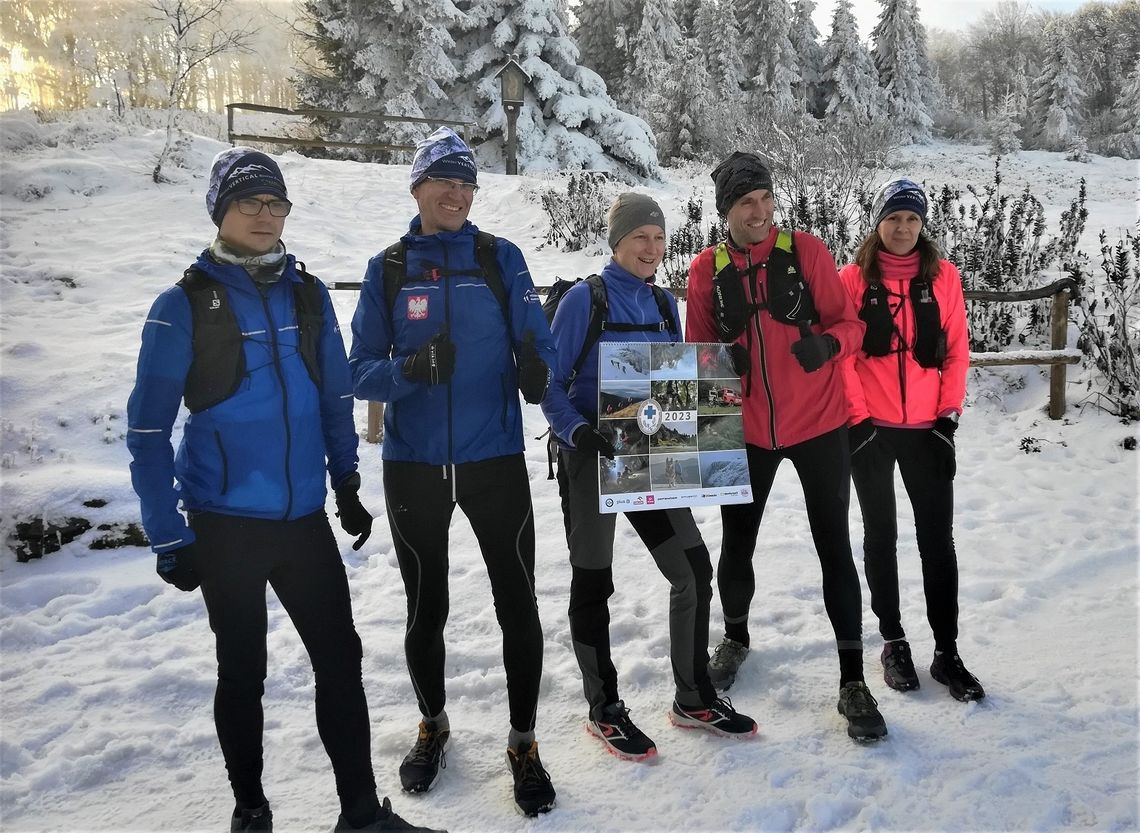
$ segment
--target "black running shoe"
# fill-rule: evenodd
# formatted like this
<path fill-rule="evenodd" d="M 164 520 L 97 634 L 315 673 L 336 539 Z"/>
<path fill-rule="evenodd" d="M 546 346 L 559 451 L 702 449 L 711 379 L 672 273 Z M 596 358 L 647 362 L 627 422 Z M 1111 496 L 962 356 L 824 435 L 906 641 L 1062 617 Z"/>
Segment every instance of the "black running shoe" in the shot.
<path fill-rule="evenodd" d="M 642 761 L 656 756 L 657 752 L 655 745 L 631 720 L 623 702 L 620 700 L 596 710 L 597 716 L 591 715 L 587 722 L 587 730 L 604 742 L 609 752 L 619 758 L 632 761 Z"/>
<path fill-rule="evenodd" d="M 907 691 L 919 689 L 920 683 L 913 663 L 909 643 L 905 640 L 898 640 L 885 643 L 880 657 L 884 668 L 884 681 L 889 688 L 899 691 Z"/>
<path fill-rule="evenodd" d="M 715 649 L 713 655 L 708 664 L 708 672 L 710 680 L 715 688 L 719 691 L 727 691 L 734 683 L 739 669 L 749 652 L 749 646 L 736 640 L 725 637 Z"/>
<path fill-rule="evenodd" d="M 966 702 L 980 700 L 985 697 L 984 689 L 977 679 L 968 671 L 957 653 L 949 654 L 944 652 L 935 654 L 930 669 L 930 674 L 934 680 L 949 687 L 950 695 L 960 701 Z"/>
<path fill-rule="evenodd" d="M 413 825 L 403 819 L 392 810 L 391 803 L 386 796 L 373 821 L 363 827 L 357 828 L 351 827 L 342 815 L 338 819 L 333 833 L 346 833 L 350 831 L 362 831 L 366 833 L 372 833 L 376 831 L 405 831 L 409 833 L 447 833 L 447 830 L 439 830 Z"/>
<path fill-rule="evenodd" d="M 863 681 L 850 681 L 841 688 L 837 706 L 838 712 L 848 720 L 848 735 L 855 740 L 866 742 L 877 741 L 887 734 L 886 724 L 877 708 L 877 702 Z"/>
<path fill-rule="evenodd" d="M 507 755 L 514 781 L 513 793 L 517 807 L 524 815 L 532 817 L 549 811 L 554 807 L 556 795 L 549 774 L 544 768 L 539 757 L 537 742 L 524 741 L 515 748 L 508 748 Z"/>
<path fill-rule="evenodd" d="M 406 792 L 417 793 L 429 791 L 438 781 L 442 769 L 446 769 L 446 752 L 449 745 L 450 735 L 449 730 L 438 728 L 421 719 L 417 741 L 400 765 L 399 772 L 402 788 Z"/>
<path fill-rule="evenodd" d="M 675 700 L 670 713 L 670 718 L 674 725 L 684 728 L 701 728 L 723 737 L 748 738 L 756 735 L 758 731 L 757 723 L 751 718 L 736 711 L 728 698 L 718 698 L 710 704 L 691 708 L 682 707 Z"/>
<path fill-rule="evenodd" d="M 273 831 L 272 821 L 273 817 L 269 806 L 266 802 L 260 807 L 253 809 L 241 809 L 235 808 L 231 820 L 231 833 L 238 833 L 238 831 Z"/>

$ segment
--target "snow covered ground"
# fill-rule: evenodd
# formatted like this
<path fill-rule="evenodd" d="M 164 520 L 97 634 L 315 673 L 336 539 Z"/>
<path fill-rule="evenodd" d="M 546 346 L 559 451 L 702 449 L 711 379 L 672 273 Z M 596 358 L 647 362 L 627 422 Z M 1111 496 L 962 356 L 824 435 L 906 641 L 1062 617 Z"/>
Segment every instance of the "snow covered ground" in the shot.
<path fill-rule="evenodd" d="M 957 538 L 961 576 L 961 653 L 989 691 L 983 703 L 960 705 L 920 667 L 922 690 L 903 695 L 881 684 L 875 619 L 865 610 L 866 672 L 891 732 L 878 746 L 855 746 L 835 711 L 837 667 L 797 481 L 790 465 L 781 470 L 766 515 L 757 556 L 759 588 L 752 616 L 754 650 L 731 693 L 737 706 L 760 722 L 759 738 L 735 743 L 673 728 L 666 718 L 671 694 L 666 625 L 667 585 L 628 526 L 619 522 L 612 628 L 624 699 L 662 754 L 650 765 L 619 762 L 583 731 L 585 711 L 565 613 L 570 575 L 556 495 L 541 442 L 527 440 L 539 540 L 537 581 L 546 645 L 538 740 L 559 794 L 556 811 L 531 821 L 514 814 L 504 753 L 507 711 L 498 632 L 485 573 L 471 531 L 459 513 L 452 527 L 452 607 L 448 630 L 448 687 L 454 746 L 439 786 L 424 797 L 401 796 L 396 771 L 418 719 L 402 655 L 404 596 L 384 517 L 378 448 L 361 444 L 364 504 L 377 514 L 375 533 L 359 554 L 340 536 L 363 642 L 377 780 L 405 817 L 456 831 L 1133 830 L 1138 828 L 1137 453 L 1119 445 L 1137 430 L 1075 403 L 1085 389 L 1072 384 L 1068 417 L 1055 423 L 1044 416 L 1047 385 L 1039 368 L 971 372 L 968 404 L 959 435 Z M 0 227 L 0 532 L 31 516 L 83 515 L 96 524 L 132 521 L 138 510 L 128 479 L 124 414 L 144 312 L 214 233 L 203 206 L 204 171 L 221 143 L 196 139 L 180 184 L 155 186 L 146 177 L 161 143 L 156 133 L 87 120 L 47 126 L 5 115 L 0 121 L 3 162 Z M 4 831 L 218 830 L 232 807 L 212 724 L 213 652 L 201 598 L 161 583 L 148 549 L 90 550 L 94 529 L 60 551 L 25 565 L 6 547 L 0 554 L 0 819 Z M 415 209 L 406 189 L 407 168 L 312 160 L 288 153 L 280 160 L 297 208 L 287 222 L 285 242 L 325 280 L 359 280 L 368 257 L 396 238 Z M 280 830 L 329 829 L 337 814 L 332 778 L 313 725 L 311 670 L 296 634 L 271 596 L 269 679 L 266 688 L 266 785 Z M 1025 153 L 1006 163 L 1007 182 L 1028 181 L 1056 215 L 1089 177 L 1090 233 L 1135 222 L 1136 163 L 1099 158 L 1084 166 L 1051 154 Z M 538 282 L 596 271 L 603 259 L 542 248 L 546 218 L 528 194 L 543 183 L 486 174 L 471 219 L 522 246 Z M 981 149 L 941 144 L 904 151 L 900 167 L 931 182 L 986 182 L 992 165 Z M 932 645 L 924 614 L 918 560 L 904 500 L 900 554 L 905 620 L 918 659 L 928 662 Z M 711 182 L 701 177 L 654 189 L 673 222 L 694 187 L 711 203 Z M 713 554 L 721 542 L 717 510 L 697 511 Z M 528 439 L 546 428 L 537 407 L 524 406 Z M 338 295 L 338 315 L 347 324 L 356 297 Z M 851 521 L 858 554 L 859 518 L 853 507 Z"/>

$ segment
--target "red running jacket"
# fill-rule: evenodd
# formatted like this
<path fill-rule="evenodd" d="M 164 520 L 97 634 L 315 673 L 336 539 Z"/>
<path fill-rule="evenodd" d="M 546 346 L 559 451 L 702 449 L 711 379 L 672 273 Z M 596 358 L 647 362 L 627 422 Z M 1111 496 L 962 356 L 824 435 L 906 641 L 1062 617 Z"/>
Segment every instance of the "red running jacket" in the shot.
<path fill-rule="evenodd" d="M 884 251 L 878 254 L 884 285 L 890 292 L 901 296 L 902 309 L 895 314 L 895 324 L 907 342 L 901 351 L 878 357 L 869 357 L 859 349 L 842 363 L 848 403 L 848 424 L 853 425 L 869 417 L 879 424 L 920 428 L 931 426 L 937 417 L 962 410 L 969 364 L 969 348 L 964 299 L 960 274 L 952 263 L 942 259 L 934 285 L 934 293 L 939 305 L 942 326 L 947 338 L 947 353 L 941 369 L 920 367 L 909 347 L 915 336 L 915 319 L 909 293 L 910 280 L 918 274 L 919 252 L 900 257 Z M 860 308 L 866 284 L 859 266 L 850 263 L 841 270 L 840 279 L 856 309 Z M 899 350 L 898 333 L 892 339 L 892 350 Z"/>
<path fill-rule="evenodd" d="M 804 232 L 794 232 L 794 246 L 801 270 L 822 321 L 811 328 L 815 334 L 829 333 L 839 341 L 840 353 L 813 374 L 804 371 L 791 351 L 792 344 L 801 337 L 797 328 L 774 320 L 766 309 L 751 318 L 751 377 L 745 379 L 743 414 L 746 443 L 770 450 L 802 443 L 844 425 L 848 416 L 840 362 L 860 347 L 865 327 L 838 278 L 833 258 L 821 240 Z M 715 246 L 701 251 L 690 265 L 686 317 L 686 340 L 690 342 L 719 342 L 713 315 L 711 299 Z M 775 244 L 779 230 L 774 226 L 767 240 L 742 250 L 729 243 L 728 250 L 735 266 L 743 272 L 752 264 L 765 264 Z M 767 296 L 767 272 L 762 267 L 757 274 L 757 286 L 762 298 Z M 747 330 L 736 342 L 749 347 L 749 334 Z M 752 298 L 748 280 L 742 273 L 745 295 Z"/>

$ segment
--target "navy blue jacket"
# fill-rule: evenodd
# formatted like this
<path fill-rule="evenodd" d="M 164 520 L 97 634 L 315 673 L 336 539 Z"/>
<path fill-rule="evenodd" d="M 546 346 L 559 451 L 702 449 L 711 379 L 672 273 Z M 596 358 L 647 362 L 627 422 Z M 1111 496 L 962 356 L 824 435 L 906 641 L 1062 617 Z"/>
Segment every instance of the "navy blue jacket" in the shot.
<path fill-rule="evenodd" d="M 290 254 L 280 280 L 270 285 L 265 298 L 242 266 L 215 263 L 204 251 L 194 265 L 223 284 L 243 335 L 246 376 L 231 397 L 186 419 L 176 456 L 170 441 L 193 355 L 191 306 L 183 289 L 175 285 L 161 294 L 152 307 L 144 325 L 135 386 L 129 399 L 127 445 L 132 456 L 131 477 L 141 501 L 143 526 L 156 552 L 179 548 L 195 540 L 176 504 L 180 498 L 184 509 L 266 519 L 293 520 L 325 507 L 325 471 L 336 487 L 357 470 L 357 436 L 353 423 L 351 378 L 340 332 L 326 287 L 320 285 L 324 323 L 317 343 L 322 385 L 315 386 L 301 356 L 292 282 L 300 281 Z"/>
<path fill-rule="evenodd" d="M 356 397 L 365 400 L 386 402 L 382 459 L 438 465 L 460 464 L 523 452 L 524 444 L 514 349 L 532 332 L 539 354 L 550 368 L 555 356 L 553 340 L 523 256 L 516 245 L 497 237 L 495 253 L 509 300 L 509 328 L 502 306 L 485 281 L 475 255 L 476 226 L 467 221 L 459 231 L 422 235 L 418 215 L 403 238 L 407 247 L 407 280 L 389 313 L 385 296 L 383 252 L 370 259 L 352 326 L 352 346 L 349 358 Z M 455 372 L 446 384 L 431 385 L 407 380 L 403 373 L 404 361 L 440 331 L 446 331 L 456 349 Z M 448 275 L 431 274 L 433 269 L 449 271 Z"/>
<path fill-rule="evenodd" d="M 555 434 L 565 447 L 573 447 L 570 441 L 574 432 L 581 424 L 597 424 L 598 400 L 598 344 L 593 345 L 573 383 L 567 388 L 567 381 L 585 340 L 592 309 L 591 290 L 587 282 L 582 281 L 569 290 L 559 304 L 551 326 L 557 349 L 557 359 L 552 386 L 559 386 L 568 396 L 568 400 L 548 395 L 543 404 L 543 411 Z M 610 260 L 600 274 L 607 290 L 608 322 L 639 324 L 659 324 L 662 317 L 650 285 Z M 684 340 L 680 332 L 666 331 L 603 332 L 599 341 L 640 342 L 679 342 Z M 674 321 L 680 326 L 676 301 L 672 294 L 666 291 Z"/>

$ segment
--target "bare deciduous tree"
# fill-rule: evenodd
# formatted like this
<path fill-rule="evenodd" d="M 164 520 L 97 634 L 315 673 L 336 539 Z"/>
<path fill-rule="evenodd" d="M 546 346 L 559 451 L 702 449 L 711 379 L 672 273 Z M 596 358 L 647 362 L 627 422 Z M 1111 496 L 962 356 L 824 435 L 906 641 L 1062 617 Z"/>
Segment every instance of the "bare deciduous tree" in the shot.
<path fill-rule="evenodd" d="M 167 181 L 161 169 L 169 160 L 175 145 L 179 104 L 186 90 L 188 80 L 199 65 L 222 53 L 248 51 L 256 30 L 241 26 L 227 30 L 218 27 L 218 23 L 225 0 L 150 0 L 149 7 L 153 13 L 152 19 L 162 24 L 167 50 L 173 61 L 170 73 L 167 102 L 166 140 L 151 175 L 155 184 Z"/>

